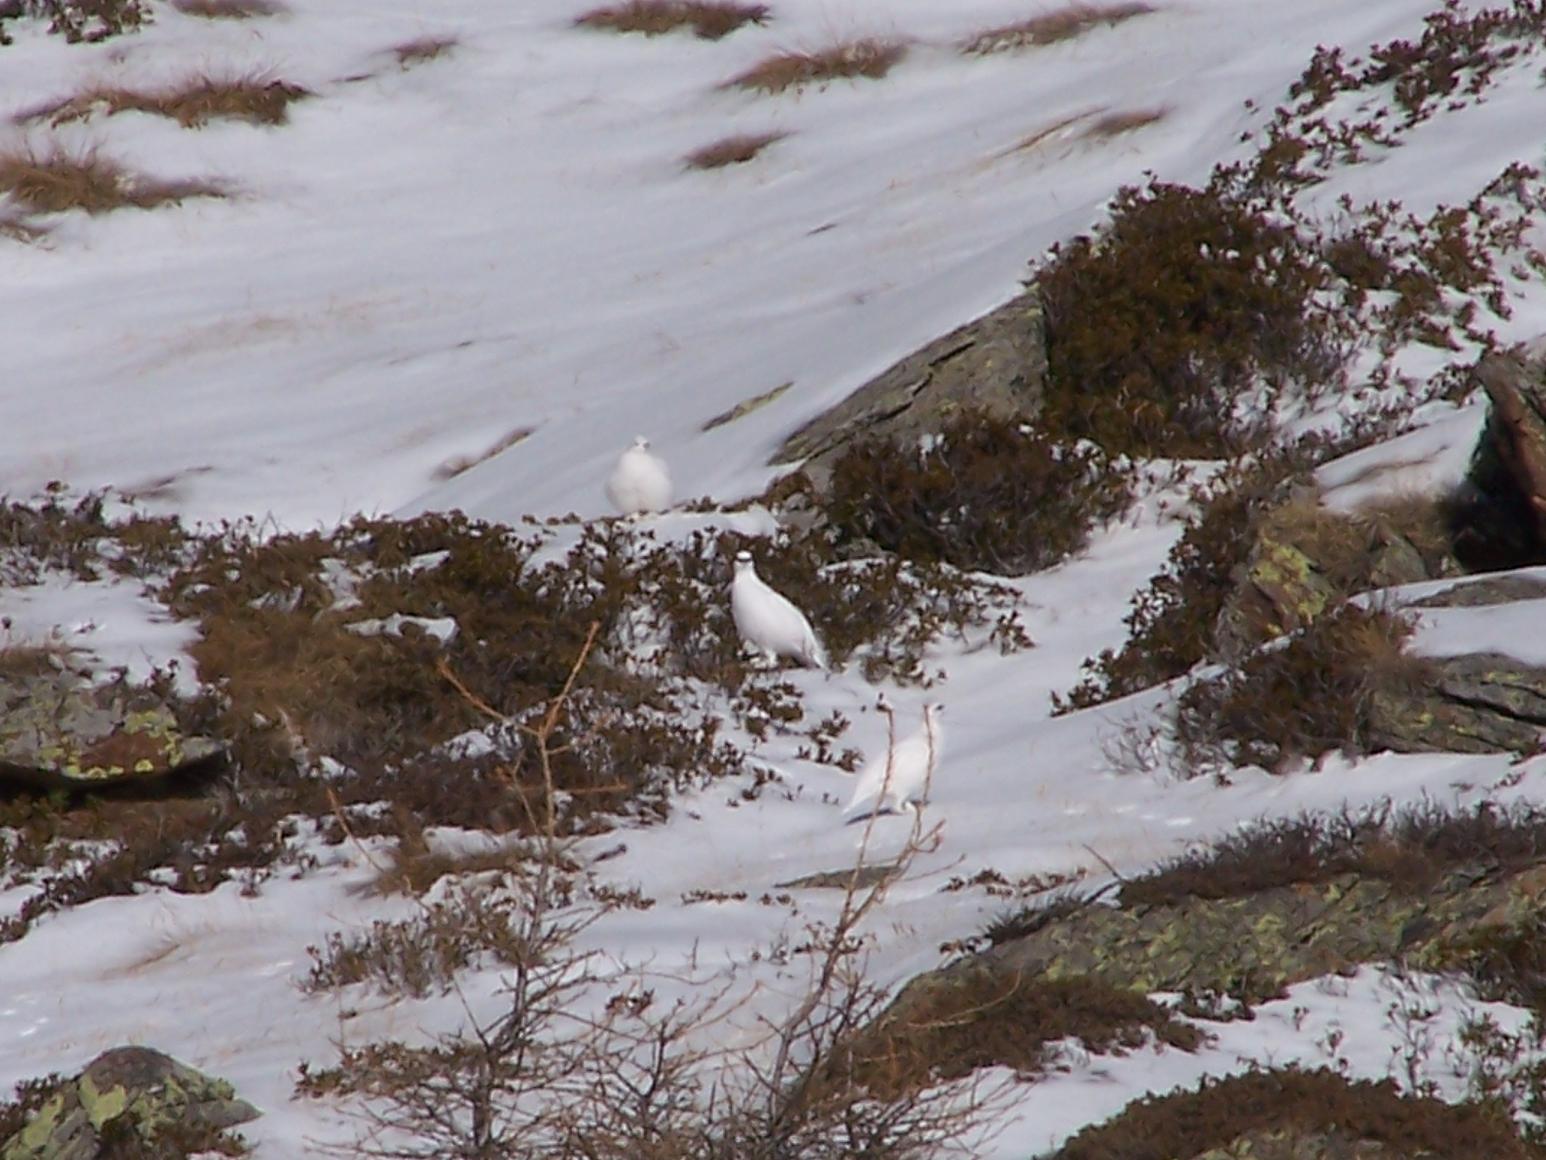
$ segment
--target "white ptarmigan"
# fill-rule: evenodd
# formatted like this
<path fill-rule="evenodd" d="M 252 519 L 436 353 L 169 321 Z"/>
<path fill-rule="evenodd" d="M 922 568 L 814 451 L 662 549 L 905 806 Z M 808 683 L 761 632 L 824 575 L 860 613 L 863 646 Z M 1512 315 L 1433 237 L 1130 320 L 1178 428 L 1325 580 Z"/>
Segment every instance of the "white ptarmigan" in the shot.
<path fill-rule="evenodd" d="M 808 667 L 828 668 L 828 657 L 806 616 L 784 596 L 769 586 L 757 575 L 751 552 L 742 549 L 736 556 L 735 574 L 731 587 L 731 606 L 734 623 L 743 641 L 759 650 L 774 664 L 779 656 L 789 657 Z"/>
<path fill-rule="evenodd" d="M 941 722 L 944 705 L 926 704 L 923 710 L 923 721 L 918 730 L 868 762 L 859 775 L 852 795 L 844 813 L 853 814 L 861 810 L 863 815 L 889 812 L 911 813 L 916 811 L 918 801 L 926 796 L 937 772 L 943 749 L 943 734 Z"/>
<path fill-rule="evenodd" d="M 617 510 L 625 515 L 662 511 L 670 507 L 672 500 L 672 482 L 666 462 L 650 452 L 648 439 L 639 435 L 619 458 L 605 485 L 606 495 Z"/>

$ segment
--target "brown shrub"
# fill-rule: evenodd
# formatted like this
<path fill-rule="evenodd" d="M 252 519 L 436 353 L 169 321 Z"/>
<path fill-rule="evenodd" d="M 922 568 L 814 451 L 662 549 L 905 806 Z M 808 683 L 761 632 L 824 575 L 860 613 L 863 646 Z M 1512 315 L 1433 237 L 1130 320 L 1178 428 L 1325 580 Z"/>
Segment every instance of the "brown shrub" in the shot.
<path fill-rule="evenodd" d="M 1311 397 L 1340 380 L 1345 325 L 1314 309 L 1315 294 L 1327 285 L 1327 273 L 1293 230 L 1229 194 L 1155 183 L 1144 189 L 1124 188 L 1114 199 L 1110 221 L 1096 233 L 1055 248 L 1034 277 L 1045 302 L 1048 378 L 1044 424 L 1068 439 L 1092 439 L 1110 452 L 1147 456 L 1224 457 L 1257 441 L 1268 422 L 1258 401 L 1242 408 L 1241 400 L 1265 387 L 1271 399 L 1291 388 Z"/>
<path fill-rule="evenodd" d="M 168 117 L 187 127 L 201 127 L 216 119 L 241 120 L 256 124 L 276 125 L 285 123 L 290 105 L 312 94 L 298 85 L 254 75 L 240 78 L 218 79 L 207 76 L 197 76 L 175 87 L 153 92 L 118 88 L 94 88 L 67 99 L 21 114 L 19 121 L 46 120 L 55 125 L 87 118 L 100 109 L 110 115 L 133 111 Z"/>
<path fill-rule="evenodd" d="M 1080 133 L 1084 138 L 1105 140 L 1155 124 L 1167 115 L 1168 110 L 1164 108 L 1152 108 L 1103 113 L 1097 117 Z"/>
<path fill-rule="evenodd" d="M 1282 887 L 1319 884 L 1350 874 L 1376 878 L 1405 893 L 1420 894 L 1458 869 L 1512 875 L 1546 861 L 1546 814 L 1525 805 L 1508 811 L 1484 804 L 1467 813 L 1453 813 L 1434 807 L 1414 807 L 1393 813 L 1387 808 L 1365 813 L 1264 820 L 1160 866 L 1153 873 L 1123 883 L 1119 897 L 1123 906 L 1176 905 L 1194 897 L 1211 900 L 1247 896 Z"/>
<path fill-rule="evenodd" d="M 1256 1071 L 1221 1079 L 1205 1079 L 1198 1089 L 1136 1100 L 1109 1122 L 1083 1130 L 1050 1155 L 1047 1160 L 1170 1160 L 1223 1150 L 1257 1131 L 1276 1129 L 1312 1134 L 1332 1134 L 1341 1141 L 1336 1154 L 1363 1154 L 1358 1146 L 1372 1141 L 1401 1156 L 1488 1157 L 1492 1160 L 1531 1160 L 1546 1153 L 1520 1140 L 1505 1113 L 1492 1105 L 1448 1104 L 1436 1098 L 1402 1095 L 1392 1081 L 1352 1081 L 1327 1070 L 1304 1071 L 1293 1067 Z"/>
<path fill-rule="evenodd" d="M 865 539 L 911 560 L 947 562 L 956 567 L 1015 576 L 1050 566 L 1083 547 L 1092 526 L 1121 514 L 1131 501 L 1131 479 L 1097 450 L 1059 446 L 1024 425 L 978 413 L 955 415 L 926 451 L 915 444 L 901 448 L 885 438 L 854 442 L 834 464 L 825 502 L 829 522 L 840 542 Z"/>
<path fill-rule="evenodd" d="M 7 194 L 29 212 L 52 213 L 77 209 L 98 213 L 126 207 L 150 208 L 195 197 L 225 197 L 228 192 L 215 183 L 191 180 L 167 181 L 130 173 L 116 163 L 93 152 L 73 156 L 57 146 L 41 155 L 29 151 L 0 154 L 0 193 Z"/>
<path fill-rule="evenodd" d="M 1155 10 L 1145 3 L 1132 2 L 1101 5 L 1075 4 L 979 33 L 961 45 L 961 51 L 971 54 L 984 54 L 1045 45 L 1074 38 L 1100 25 L 1114 26 L 1135 17 L 1151 13 Z"/>
<path fill-rule="evenodd" d="M 173 6 L 182 14 L 207 19 L 230 19 L 241 20 L 279 15 L 287 11 L 286 7 L 277 0 L 172 0 Z"/>
<path fill-rule="evenodd" d="M 1220 676 L 1197 680 L 1180 696 L 1174 730 L 1183 755 L 1194 773 L 1251 763 L 1278 773 L 1302 758 L 1317 759 L 1333 751 L 1362 753 L 1371 731 L 1371 701 L 1378 693 L 1421 686 L 1428 671 L 1424 662 L 1404 655 L 1402 646 L 1413 630 L 1413 621 L 1388 612 L 1347 604 L 1319 617 L 1279 647 L 1266 647 Z"/>
<path fill-rule="evenodd" d="M 749 134 L 737 134 L 722 138 L 689 153 L 685 159 L 685 164 L 692 169 L 714 169 L 747 162 L 755 158 L 764 148 L 788 136 L 781 131 Z"/>
<path fill-rule="evenodd" d="M 728 0 L 629 0 L 623 4 L 597 8 L 583 14 L 574 21 L 578 26 L 609 29 L 621 32 L 636 32 L 651 36 L 660 35 L 689 26 L 698 37 L 713 40 L 723 38 L 746 24 L 765 24 L 770 12 L 766 5 L 733 3 Z"/>
<path fill-rule="evenodd" d="M 1399 431 L 1399 421 L 1391 415 L 1373 415 L 1338 439 L 1308 438 L 1233 462 L 1207 486 L 1194 490 L 1192 499 L 1198 506 L 1163 567 L 1134 598 L 1126 620 L 1130 637 L 1120 650 L 1108 650 L 1085 662 L 1083 678 L 1065 697 L 1054 697 L 1058 713 L 1103 703 L 1149 688 L 1186 673 L 1198 662 L 1215 656 L 1220 614 L 1238 586 L 1238 572 L 1249 556 L 1263 520 L 1285 504 L 1295 486 L 1309 484 L 1315 466 Z M 1443 555 L 1449 516 L 1443 504 L 1395 502 L 1344 518 L 1317 508 L 1324 525 L 1321 536 L 1341 539 L 1343 547 L 1327 554 L 1344 562 L 1337 589 L 1345 597 L 1371 587 L 1371 553 L 1347 552 L 1351 544 L 1372 544 L 1394 531 L 1409 537 L 1426 559 Z"/>
<path fill-rule="evenodd" d="M 425 36 L 395 45 L 391 51 L 399 66 L 405 69 L 437 59 L 450 53 L 460 43 L 453 37 L 443 37 Z"/>
<path fill-rule="evenodd" d="M 150 12 L 143 0 L 18 0 L 0 18 L 0 47 L 12 43 L 4 28 L 4 21 L 22 15 L 48 18 L 50 32 L 64 36 L 70 42 L 97 42 L 113 36 L 137 30 L 150 19 Z"/>
<path fill-rule="evenodd" d="M 1087 975 L 1050 980 L 986 969 L 965 968 L 925 977 L 906 988 L 896 1002 L 874 1023 L 851 1037 L 827 1063 L 830 1073 L 817 1080 L 845 1092 L 856 1083 L 884 1102 L 987 1067 L 1004 1066 L 1029 1075 L 1042 1071 L 1054 1057 L 1056 1043 L 1072 1036 L 1093 1054 L 1121 1054 L 1147 1043 L 1151 1037 L 1190 1052 L 1202 1044 L 1202 1034 L 1141 994 L 1116 988 Z"/>
<path fill-rule="evenodd" d="M 900 42 L 875 39 L 859 39 L 812 52 L 782 52 L 769 57 L 728 81 L 724 87 L 751 89 L 773 94 L 839 79 L 882 79 L 906 56 L 906 46 Z"/>

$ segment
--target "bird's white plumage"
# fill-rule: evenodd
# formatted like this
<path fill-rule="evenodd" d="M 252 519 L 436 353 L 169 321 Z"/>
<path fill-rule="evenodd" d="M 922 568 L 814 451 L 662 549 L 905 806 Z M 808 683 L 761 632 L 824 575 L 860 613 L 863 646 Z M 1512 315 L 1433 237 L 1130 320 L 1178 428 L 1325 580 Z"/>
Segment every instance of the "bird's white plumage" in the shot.
<path fill-rule="evenodd" d="M 913 812 L 918 800 L 925 796 L 937 773 L 943 748 L 942 705 L 930 704 L 924 706 L 922 723 L 916 731 L 870 760 L 860 773 L 845 813 Z"/>
<path fill-rule="evenodd" d="M 784 596 L 769 586 L 758 576 L 750 552 L 743 551 L 737 554 L 735 576 L 731 586 L 731 603 L 733 620 L 742 639 L 774 661 L 780 656 L 791 658 L 808 667 L 827 669 L 828 660 L 824 649 L 805 615 Z"/>
<path fill-rule="evenodd" d="M 606 494 L 615 508 L 625 515 L 662 511 L 670 507 L 672 500 L 672 483 L 668 467 L 664 460 L 650 452 L 648 440 L 640 435 L 619 458 L 605 485 Z"/>

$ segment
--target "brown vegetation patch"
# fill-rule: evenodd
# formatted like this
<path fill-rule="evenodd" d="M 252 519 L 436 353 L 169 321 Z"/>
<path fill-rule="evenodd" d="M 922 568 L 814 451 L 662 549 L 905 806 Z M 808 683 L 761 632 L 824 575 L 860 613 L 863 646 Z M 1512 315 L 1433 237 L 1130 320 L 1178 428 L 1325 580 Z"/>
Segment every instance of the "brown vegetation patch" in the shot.
<path fill-rule="evenodd" d="M 216 183 L 192 180 L 165 180 L 134 174 L 93 151 L 73 156 L 57 146 L 41 155 L 29 151 L 0 154 L 0 193 L 7 194 L 24 209 L 37 213 L 53 213 L 79 209 L 93 214 L 127 207 L 150 208 L 195 197 L 225 197 L 228 192 Z"/>
<path fill-rule="evenodd" d="M 1282 1155 L 1364 1155 L 1370 1143 L 1381 1148 L 1379 1155 L 1453 1157 L 1487 1156 L 1493 1160 L 1535 1160 L 1546 1152 L 1521 1140 L 1503 1110 L 1491 1105 L 1449 1104 L 1435 1098 L 1403 1095 L 1392 1081 L 1351 1081 L 1331 1071 L 1287 1068 L 1256 1071 L 1221 1079 L 1206 1079 L 1197 1090 L 1143 1098 L 1103 1125 L 1086 1128 L 1049 1156 L 1049 1160 L 1172 1160 L 1210 1155 L 1261 1155 L 1255 1147 L 1247 1153 L 1233 1151 L 1230 1145 L 1264 1130 L 1283 1130 L 1292 1135 L 1317 1136 L 1329 1133 L 1343 1142 L 1335 1152 L 1287 1150 Z"/>
<path fill-rule="evenodd" d="M 735 3 L 723 0 L 629 0 L 623 4 L 594 9 L 578 17 L 575 22 L 578 26 L 641 33 L 651 36 L 666 34 L 679 28 L 691 28 L 699 38 L 718 40 L 747 24 L 764 25 L 770 12 L 765 5 Z"/>
<path fill-rule="evenodd" d="M 825 503 L 830 524 L 840 542 L 865 540 L 912 560 L 943 561 L 962 568 L 1013 576 L 1048 567 L 1082 547 L 1092 527 L 1121 513 L 1131 501 L 1131 478 L 1096 450 L 1061 446 L 1016 421 L 968 411 L 953 417 L 926 451 L 915 443 L 901 447 L 882 437 L 856 442 L 834 463 Z"/>
<path fill-rule="evenodd" d="M 511 917 L 511 900 L 490 891 L 461 888 L 444 900 L 425 904 L 419 914 L 405 921 L 375 921 L 368 932 L 349 935 L 329 934 L 323 947 L 307 947 L 313 964 L 302 988 L 312 993 L 366 982 L 385 995 L 419 998 L 449 992 L 458 971 L 485 959 L 506 967 L 521 964 L 529 952 L 518 921 Z"/>
<path fill-rule="evenodd" d="M 767 147 L 788 135 L 782 132 L 766 132 L 764 133 L 738 134 L 719 139 L 688 154 L 684 162 L 690 169 L 715 169 L 751 161 Z"/>
<path fill-rule="evenodd" d="M 1374 731 L 1373 699 L 1382 694 L 1420 688 L 1427 680 L 1428 665 L 1401 650 L 1414 629 L 1412 619 L 1348 604 L 1319 617 L 1280 647 L 1261 650 L 1219 677 L 1196 681 L 1180 696 L 1174 730 L 1184 756 L 1194 773 L 1241 765 L 1255 765 L 1280 773 L 1300 759 L 1318 759 L 1333 751 L 1355 754 L 1368 751 L 1368 740 Z"/>
<path fill-rule="evenodd" d="M 178 86 L 155 92 L 118 88 L 96 88 L 20 115 L 19 121 L 45 120 L 55 125 L 85 119 L 100 110 L 110 115 L 126 112 L 142 112 L 174 119 L 186 128 L 201 127 L 213 120 L 240 120 L 255 124 L 276 125 L 285 123 L 290 105 L 313 94 L 299 86 L 258 76 L 227 79 L 198 76 Z"/>
<path fill-rule="evenodd" d="M 286 12 L 287 8 L 276 0 L 171 0 L 174 7 L 183 14 L 206 19 L 228 19 L 241 20 L 275 16 Z"/>
<path fill-rule="evenodd" d="M 1122 990 L 1088 975 L 1045 980 L 1007 971 L 960 968 L 926 976 L 908 987 L 876 1023 L 854 1036 L 829 1063 L 834 1076 L 863 1087 L 879 1100 L 892 1100 L 947 1080 L 957 1080 L 982 1067 L 1010 1067 L 1028 1075 L 1044 1070 L 1054 1057 L 1056 1041 L 1074 1037 L 1094 1055 L 1121 1055 L 1154 1039 L 1189 1052 L 1201 1046 L 1201 1032 L 1135 991 Z"/>
<path fill-rule="evenodd" d="M 1103 113 L 1096 117 L 1081 134 L 1084 138 L 1107 140 L 1143 128 L 1161 121 L 1167 114 L 1168 110 L 1164 108 L 1154 108 Z"/>
<path fill-rule="evenodd" d="M 391 51 L 399 66 L 405 69 L 437 59 L 449 54 L 459 43 L 455 37 L 444 37 L 426 36 L 394 45 Z"/>
<path fill-rule="evenodd" d="M 1120 650 L 1107 650 L 1084 664 L 1085 675 L 1065 698 L 1055 698 L 1059 712 L 1096 705 L 1149 688 L 1184 674 L 1201 660 L 1218 657 L 1223 611 L 1242 586 L 1240 578 L 1263 525 L 1281 511 L 1294 518 L 1288 502 L 1295 486 L 1308 486 L 1316 466 L 1395 432 L 1400 426 L 1395 418 L 1376 414 L 1338 440 L 1310 438 L 1235 462 L 1192 496 L 1198 506 L 1160 572 L 1136 596 L 1126 617 L 1130 637 Z M 1328 561 L 1327 592 L 1319 611 L 1380 583 L 1378 545 L 1399 534 L 1426 559 L 1439 560 L 1448 541 L 1448 510 L 1441 501 L 1396 499 L 1359 513 L 1339 514 L 1312 504 L 1298 508 L 1314 525 L 1312 540 Z M 1275 634 L 1264 621 L 1235 627 L 1241 639 L 1268 639 Z"/>
<path fill-rule="evenodd" d="M 449 480 L 519 444 L 535 432 L 536 428 L 523 426 L 511 430 L 481 453 L 473 456 L 457 456 L 445 461 L 434 470 L 434 477 L 438 480 Z"/>
<path fill-rule="evenodd" d="M 1155 10 L 1147 4 L 1134 2 L 1105 5 L 1074 4 L 1020 21 L 988 30 L 978 34 L 962 44 L 961 51 L 971 54 L 986 54 L 1047 45 L 1074 38 L 1102 25 L 1114 26 L 1138 16 L 1151 13 Z"/>
<path fill-rule="evenodd" d="M 1482 871 L 1489 875 L 1514 875 L 1546 862 L 1546 814 L 1527 807 L 1506 810 L 1484 805 L 1464 814 L 1430 808 L 1323 816 L 1260 822 L 1121 885 L 1122 906 L 1168 906 L 1194 898 L 1215 899 L 1242 897 L 1281 887 L 1326 883 L 1349 873 L 1380 880 L 1407 894 L 1420 894 L 1456 870 Z"/>
<path fill-rule="evenodd" d="M 1141 994 L 1113 987 L 1087 975 L 1051 980 L 973 966 L 933 973 L 914 981 L 876 1023 L 853 1036 L 827 1064 L 831 1074 L 818 1078 L 845 1092 L 857 1083 L 877 1099 L 888 1100 L 988 1067 L 1005 1066 L 1030 1075 L 1041 1071 L 1055 1058 L 1055 1043 L 1072 1036 L 1094 1054 L 1123 1054 L 1155 1039 L 1190 1052 L 1202 1044 L 1202 1034 Z"/>
<path fill-rule="evenodd" d="M 783 52 L 771 56 L 727 82 L 725 86 L 759 91 L 771 94 L 841 79 L 882 79 L 906 56 L 906 45 L 900 42 L 877 39 L 859 39 L 812 52 Z"/>
<path fill-rule="evenodd" d="M 1291 227 L 1273 221 L 1248 202 L 1226 194 L 1155 183 L 1143 190 L 1127 188 L 1114 199 L 1110 222 L 1095 235 L 1055 247 L 1035 277 L 1043 297 L 1047 335 L 1048 380 L 1044 424 L 1070 439 L 1092 439 L 1111 453 L 1222 458 L 1260 440 L 1265 424 L 1259 402 L 1242 410 L 1239 400 L 1265 386 L 1270 398 L 1290 388 L 1311 396 L 1337 383 L 1345 357 L 1346 326 L 1307 308 L 1329 275 Z"/>

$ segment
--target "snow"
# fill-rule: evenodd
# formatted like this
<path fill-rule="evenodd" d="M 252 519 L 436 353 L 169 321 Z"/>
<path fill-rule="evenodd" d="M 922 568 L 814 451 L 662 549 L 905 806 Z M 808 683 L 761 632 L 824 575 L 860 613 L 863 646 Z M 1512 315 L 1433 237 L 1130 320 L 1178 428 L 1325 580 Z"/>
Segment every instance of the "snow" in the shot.
<path fill-rule="evenodd" d="M 1113 191 L 1147 173 L 1198 182 L 1261 124 L 1317 46 L 1417 36 L 1427 0 L 1199 0 L 1031 53 L 965 58 L 951 44 L 1026 13 L 1014 0 L 778 0 L 774 21 L 719 41 L 611 36 L 572 28 L 569 0 L 459 0 L 433 10 L 402 0 L 291 0 L 282 17 L 242 22 L 199 21 L 160 4 L 142 34 L 78 47 L 21 23 L 0 55 L 0 144 L 66 140 L 163 177 L 219 177 L 236 196 L 150 212 L 57 216 L 41 245 L 7 243 L 0 312 L 7 325 L 0 478 L 13 498 L 55 481 L 140 494 L 140 507 L 204 524 L 250 516 L 277 528 L 328 526 L 353 515 L 459 509 L 492 520 L 610 513 L 602 482 L 636 430 L 668 448 L 680 496 L 738 500 L 779 474 L 766 461 L 785 435 L 901 356 L 1013 295 L 1030 259 L 1096 222 Z M 939 834 L 866 925 L 871 977 L 889 987 L 941 962 L 940 944 L 976 934 L 1003 906 L 985 892 L 940 893 L 951 877 L 1082 874 L 1090 890 L 1261 817 L 1419 800 L 1446 805 L 1543 800 L 1546 758 L 1385 754 L 1276 775 L 1242 769 L 1223 783 L 1125 759 L 1162 723 L 1171 691 L 1157 689 L 1087 712 L 1051 717 L 1051 696 L 1078 681 L 1082 660 L 1123 642 L 1129 602 L 1179 536 L 1180 489 L 1160 489 L 1065 564 L 1015 582 L 1033 649 L 1007 657 L 943 641 L 927 660 L 952 711 L 948 774 L 932 785 L 926 820 Z M 225 1077 L 266 1114 L 244 1130 L 262 1156 L 285 1160 L 351 1137 L 358 1126 L 291 1092 L 298 1064 L 330 1065 L 338 1043 L 451 1030 L 466 1019 L 456 998 L 403 1004 L 366 993 L 304 995 L 308 945 L 408 913 L 408 905 L 360 894 L 376 850 L 299 838 L 319 867 L 191 896 L 158 889 L 66 910 L 0 950 L 0 1086 L 81 1064 L 111 1044 L 144 1041 Z M 683 792 L 667 822 L 594 838 L 601 880 L 657 900 L 650 911 L 616 910 L 585 932 L 586 944 L 647 972 L 663 1003 L 708 975 L 747 999 L 740 1035 L 800 988 L 802 964 L 776 950 L 837 913 L 833 893 L 780 886 L 803 875 L 893 856 L 908 839 L 902 826 L 844 827 L 852 776 L 798 757 L 799 737 L 742 742 L 776 779 L 749 801 L 738 784 Z M 1439 1010 L 1423 1023 L 1443 1043 L 1473 1002 L 1455 988 L 1368 968 L 1355 979 L 1307 982 L 1245 1023 L 1210 1025 L 1211 1048 L 1069 1061 L 1067 1073 L 1015 1088 L 1016 1116 L 983 1155 L 1024 1157 L 1134 1098 L 1265 1060 L 1327 1060 L 1357 1075 L 1401 1075 L 1402 1026 L 1386 1014 L 1396 987 L 1416 986 Z M 1337 196 L 1400 197 L 1413 211 L 1469 198 L 1508 161 L 1539 154 L 1533 64 L 1476 108 L 1437 117 L 1374 162 L 1340 171 L 1314 195 L 1330 217 Z M 194 637 L 133 583 L 50 578 L 0 594 L 8 642 L 61 641 L 137 678 L 182 656 Z M 190 132 L 137 113 L 49 130 L 10 118 L 88 84 L 162 83 L 195 71 L 266 72 L 314 91 L 281 127 L 216 124 Z M 1328 465 L 1319 477 L 1334 507 L 1457 483 L 1483 417 L 1478 404 L 1432 404 L 1413 433 Z M 768 51 L 859 35 L 906 36 L 910 53 L 889 78 L 766 99 L 718 87 Z M 1418 646 L 1434 655 L 1488 645 L 1546 664 L 1534 605 L 1423 611 Z M 794 673 L 809 722 L 839 711 L 854 723 L 842 744 L 883 748 L 886 728 L 860 675 Z M 772 129 L 790 134 L 749 165 L 687 172 L 682 155 L 723 135 Z M 733 514 L 676 511 L 640 519 L 662 542 L 711 526 L 768 536 L 772 517 L 758 507 Z M 1161 108 L 1162 121 L 1102 143 L 1078 133 L 1095 112 Z M 1540 292 L 1519 288 L 1505 340 L 1546 331 Z M 390 48 L 429 35 L 457 41 L 445 56 L 404 70 Z M 466 976 L 471 1010 L 498 1010 L 498 970 Z M 705 431 L 707 420 L 786 382 L 791 390 L 736 421 Z M 747 900 L 689 904 L 706 887 Z"/>

